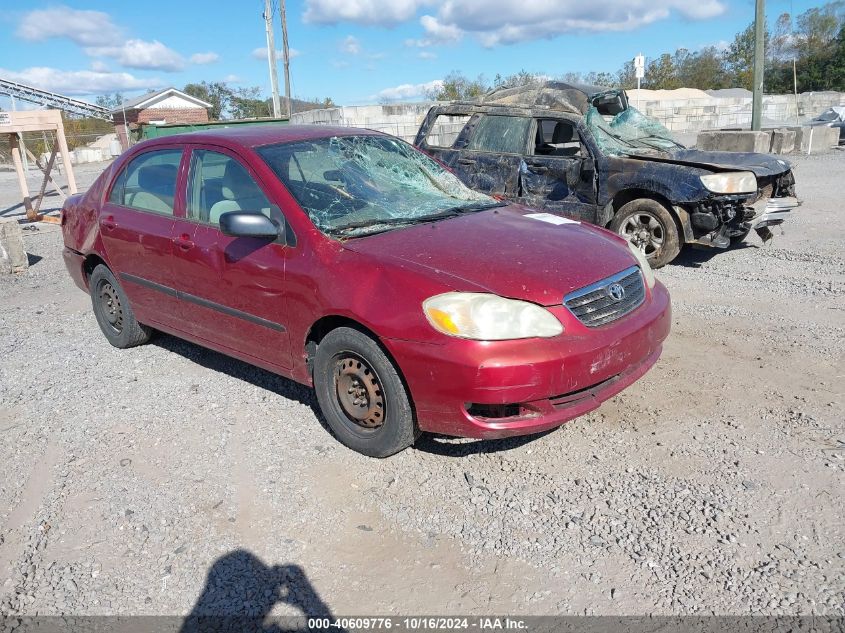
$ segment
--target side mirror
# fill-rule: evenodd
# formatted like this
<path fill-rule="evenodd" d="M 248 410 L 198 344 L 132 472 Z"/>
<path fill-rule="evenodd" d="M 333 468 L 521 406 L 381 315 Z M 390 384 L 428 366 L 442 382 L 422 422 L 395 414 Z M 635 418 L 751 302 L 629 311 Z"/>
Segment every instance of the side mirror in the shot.
<path fill-rule="evenodd" d="M 253 238 L 276 239 L 279 234 L 279 228 L 264 214 L 241 211 L 224 212 L 219 219 L 220 231 L 225 235 L 235 237 L 248 237 Z"/>
<path fill-rule="evenodd" d="M 582 159 L 581 164 L 581 173 L 584 175 L 588 175 L 592 176 L 596 170 L 595 161 L 592 157 L 587 157 Z"/>

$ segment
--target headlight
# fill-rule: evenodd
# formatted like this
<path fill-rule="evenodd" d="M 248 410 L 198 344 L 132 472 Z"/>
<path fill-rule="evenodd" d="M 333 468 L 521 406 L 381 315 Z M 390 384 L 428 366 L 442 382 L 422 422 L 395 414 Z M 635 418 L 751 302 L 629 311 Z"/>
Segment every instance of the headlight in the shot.
<path fill-rule="evenodd" d="M 484 341 L 509 340 L 539 337 L 548 338 L 563 334 L 564 328 L 560 321 L 546 309 L 531 303 L 503 298 L 492 294 L 452 292 L 429 298 L 423 302 L 423 309 L 428 320 L 435 329 L 445 334 L 456 337 Z"/>
<path fill-rule="evenodd" d="M 647 285 L 650 289 L 654 288 L 656 281 L 655 273 L 650 265 L 644 252 L 632 243 L 628 241 L 628 247 L 632 253 L 637 259 Z"/>
<path fill-rule="evenodd" d="M 732 194 L 755 193 L 757 190 L 757 185 L 756 176 L 751 172 L 727 172 L 707 175 L 699 177 L 702 183 L 710 192 L 721 194 Z"/>

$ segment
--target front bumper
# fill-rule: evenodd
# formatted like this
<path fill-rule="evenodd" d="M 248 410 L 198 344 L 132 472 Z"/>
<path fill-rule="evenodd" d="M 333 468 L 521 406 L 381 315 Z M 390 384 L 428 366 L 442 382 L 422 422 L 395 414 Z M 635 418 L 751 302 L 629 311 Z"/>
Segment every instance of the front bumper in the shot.
<path fill-rule="evenodd" d="M 750 219 L 752 229 L 757 230 L 766 227 L 781 224 L 788 218 L 793 210 L 801 206 L 801 201 L 794 197 L 783 197 L 779 198 L 772 198 L 762 199 L 750 207 L 755 211 L 753 218 Z"/>
<path fill-rule="evenodd" d="M 557 427 L 596 408 L 640 378 L 658 359 L 670 330 L 671 308 L 668 292 L 659 282 L 644 304 L 622 319 L 602 327 L 591 329 L 579 324 L 571 326 L 571 315 L 567 320 L 567 333 L 553 339 L 491 342 L 480 342 L 455 339 L 440 346 L 388 338 L 385 343 L 403 371 L 413 399 L 419 425 L 422 430 L 447 435 L 489 439 L 536 433 Z M 480 415 L 477 411 L 498 410 L 508 414 Z M 551 311 L 567 311 L 561 306 Z"/>

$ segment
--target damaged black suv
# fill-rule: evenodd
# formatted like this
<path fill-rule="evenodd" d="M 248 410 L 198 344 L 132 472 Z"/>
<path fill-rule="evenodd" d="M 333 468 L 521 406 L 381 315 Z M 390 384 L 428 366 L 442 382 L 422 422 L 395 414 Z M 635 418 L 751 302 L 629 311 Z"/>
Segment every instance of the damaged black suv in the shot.
<path fill-rule="evenodd" d="M 653 267 L 660 267 L 675 259 L 684 244 L 724 248 L 743 240 L 753 228 L 765 242 L 771 237 L 770 226 L 780 224 L 799 203 L 795 196 L 795 182 L 789 162 L 764 154 L 696 151 L 677 143 L 665 127 L 631 107 L 626 92 L 549 82 L 536 85 L 495 90 L 478 101 L 436 105 L 429 112 L 416 137 L 415 145 L 444 163 L 471 188 L 553 213 L 609 228 L 643 249 Z"/>

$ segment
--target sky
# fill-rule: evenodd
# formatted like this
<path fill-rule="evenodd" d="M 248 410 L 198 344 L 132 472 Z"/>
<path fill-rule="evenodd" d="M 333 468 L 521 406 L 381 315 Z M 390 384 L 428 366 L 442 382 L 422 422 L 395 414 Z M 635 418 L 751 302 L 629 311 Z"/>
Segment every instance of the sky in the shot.
<path fill-rule="evenodd" d="M 754 0 L 287 0 L 292 96 L 306 99 L 331 97 L 338 105 L 419 100 L 451 71 L 492 79 L 524 70 L 554 76 L 570 72 L 615 71 L 639 53 L 652 57 L 681 48 L 695 50 L 712 45 L 724 47 L 754 19 Z M 0 77 L 92 101 L 98 94 L 119 92 L 128 98 L 156 89 L 202 81 L 224 81 L 235 87 L 259 86 L 269 96 L 270 88 L 262 0 L 143 0 L 67 0 L 58 3 L 35 0 L 3 0 L 0 15 Z M 782 12 L 799 13 L 824 3 L 803 0 L 767 0 L 767 16 L 771 23 Z M 280 0 L 273 0 L 276 44 L 281 49 Z M 0 108 L 11 109 L 10 99 L 0 95 Z M 284 86 L 280 62 L 280 87 Z"/>

